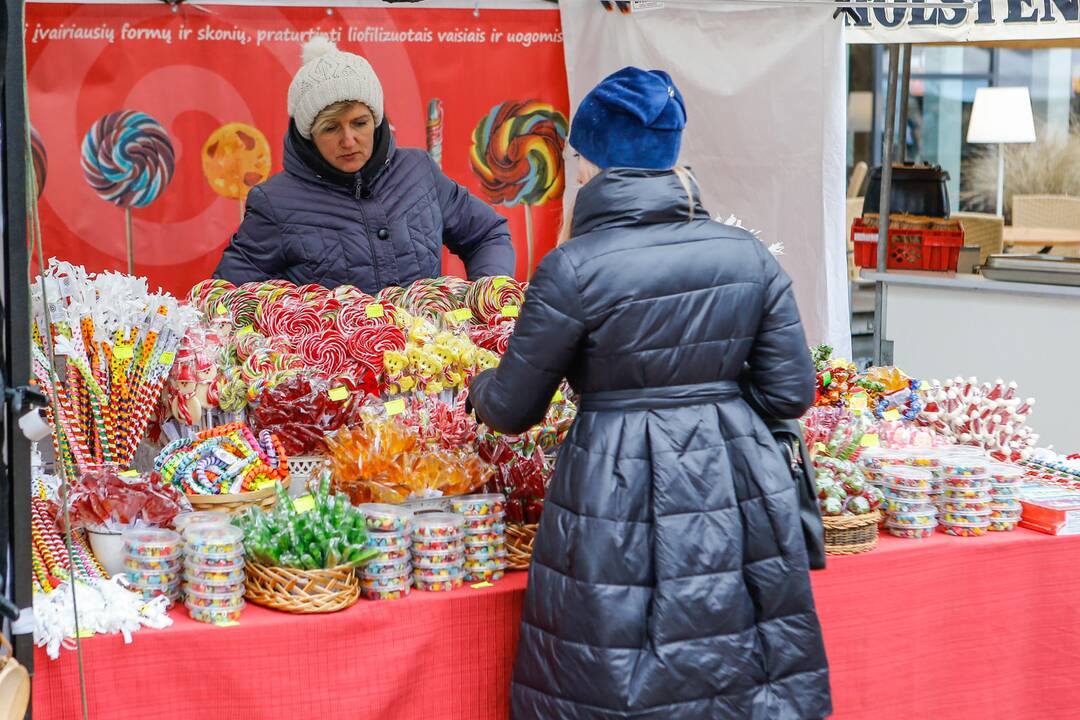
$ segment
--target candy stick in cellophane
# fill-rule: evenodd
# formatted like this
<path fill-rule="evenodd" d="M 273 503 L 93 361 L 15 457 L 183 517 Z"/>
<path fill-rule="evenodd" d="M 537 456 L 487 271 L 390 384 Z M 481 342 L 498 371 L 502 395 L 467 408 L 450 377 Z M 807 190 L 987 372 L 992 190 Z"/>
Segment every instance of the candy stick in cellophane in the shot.
<path fill-rule="evenodd" d="M 81 268 L 53 260 L 45 272 L 45 282 L 34 284 L 34 372 L 40 387 L 57 401 L 58 418 L 50 412 L 57 455 L 69 470 L 78 470 L 97 463 L 130 466 L 144 434 L 185 330 L 195 320 L 195 311 L 180 307 L 175 298 L 163 293 L 149 293 L 145 280 L 110 272 L 89 277 Z M 56 357 L 55 367 L 49 360 L 43 340 L 46 330 L 52 336 Z M 51 327 L 44 328 L 42 284 L 49 304 Z"/>

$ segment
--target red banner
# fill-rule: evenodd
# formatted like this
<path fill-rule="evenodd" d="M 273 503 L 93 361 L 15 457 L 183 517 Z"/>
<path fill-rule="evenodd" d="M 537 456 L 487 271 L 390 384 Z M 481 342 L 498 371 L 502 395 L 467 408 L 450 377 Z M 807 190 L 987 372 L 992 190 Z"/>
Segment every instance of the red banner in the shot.
<path fill-rule="evenodd" d="M 168 5 L 97 5 L 30 3 L 27 7 L 26 40 L 35 165 L 44 180 L 40 203 L 46 254 L 85 264 L 89 270 L 126 269 L 128 240 L 134 248 L 136 273 L 177 294 L 211 274 L 241 217 L 243 199 L 250 185 L 281 169 L 282 143 L 287 130 L 286 93 L 300 62 L 300 44 L 314 33 L 328 34 L 341 48 L 367 57 L 382 80 L 388 115 L 400 146 L 429 148 L 446 173 L 508 217 L 517 252 L 517 276 L 526 277 L 529 240 L 537 260 L 553 246 L 561 217 L 561 193 L 541 192 L 528 184 L 562 163 L 550 147 L 532 152 L 545 138 L 523 137 L 518 147 L 487 141 L 500 107 L 546 108 L 563 134 L 569 103 L 558 10 L 430 9 L 420 7 L 300 8 L 182 4 L 175 13 Z M 139 148 L 118 154 L 105 138 L 119 131 Z M 460 262 L 448 257 L 446 271 L 461 274 Z M 491 188 L 492 171 L 507 178 L 500 188 Z M 480 152 L 469 158 L 480 125 Z"/>

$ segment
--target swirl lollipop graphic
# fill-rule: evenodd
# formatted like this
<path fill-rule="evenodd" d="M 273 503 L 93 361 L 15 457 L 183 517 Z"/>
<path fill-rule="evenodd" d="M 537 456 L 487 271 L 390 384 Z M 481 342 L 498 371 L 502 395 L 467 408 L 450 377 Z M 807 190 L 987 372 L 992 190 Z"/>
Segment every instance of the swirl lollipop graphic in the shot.
<path fill-rule="evenodd" d="M 531 207 L 561 196 L 564 188 L 563 148 L 566 141 L 568 124 L 564 115 L 548 104 L 533 100 L 518 102 L 508 101 L 495 106 L 479 123 L 474 131 L 470 157 L 471 167 L 480 179 L 484 193 L 490 202 L 507 206 L 524 205 L 528 255 L 528 276 L 532 275 L 534 264 L 534 246 Z"/>
<path fill-rule="evenodd" d="M 271 164 L 271 151 L 265 135 L 252 125 L 233 121 L 221 126 L 210 135 L 204 144 L 201 155 L 203 172 L 211 188 L 221 196 L 240 201 L 240 214 L 243 221 L 245 201 L 252 188 L 266 180 L 270 176 Z"/>
<path fill-rule="evenodd" d="M 31 124 L 30 129 L 30 146 L 32 158 L 32 163 L 36 181 L 36 197 L 40 198 L 45 185 L 47 173 L 47 154 L 43 139 L 36 129 Z"/>
<path fill-rule="evenodd" d="M 128 274 L 134 275 L 134 250 L 132 230 L 132 209 L 146 206 L 158 198 L 172 179 L 175 165 L 175 156 L 172 143 L 164 128 L 151 116 L 137 111 L 123 110 L 104 115 L 91 126 L 83 141 L 81 163 L 85 179 L 102 199 L 125 209 Z"/>

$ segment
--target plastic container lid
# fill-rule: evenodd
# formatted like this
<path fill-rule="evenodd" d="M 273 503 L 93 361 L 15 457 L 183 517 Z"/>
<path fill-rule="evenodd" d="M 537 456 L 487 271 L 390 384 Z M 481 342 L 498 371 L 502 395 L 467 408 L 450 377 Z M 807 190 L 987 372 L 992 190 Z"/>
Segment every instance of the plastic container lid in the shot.
<path fill-rule="evenodd" d="M 126 550 L 122 553 L 125 561 L 125 566 L 135 569 L 141 569 L 152 570 L 157 569 L 150 564 L 164 565 L 168 566 L 179 565 L 180 552 L 176 551 L 168 555 L 152 556 L 138 554 L 134 554 Z M 129 566 L 128 561 L 132 562 Z"/>
<path fill-rule="evenodd" d="M 863 463 L 868 461 L 894 460 L 899 461 L 903 459 L 903 454 L 895 450 L 878 446 L 880 447 L 867 448 L 862 451 L 859 456 L 859 461 Z"/>
<path fill-rule="evenodd" d="M 217 564 L 210 564 L 200 561 L 207 559 L 220 559 L 218 558 L 210 558 L 200 555 L 189 555 L 185 559 L 185 568 L 193 570 L 211 573 L 219 573 L 237 569 L 243 569 L 246 565 L 244 555 L 240 554 L 229 558 L 222 558 L 230 561 Z"/>
<path fill-rule="evenodd" d="M 405 569 L 396 571 L 370 572 L 365 569 L 361 569 L 361 578 L 372 580 L 389 579 L 403 577 L 408 575 L 410 569 L 406 568 Z"/>
<path fill-rule="evenodd" d="M 491 540 L 488 536 L 493 534 L 498 535 L 500 533 L 478 533 L 474 535 L 466 535 L 464 539 L 464 545 L 466 548 L 487 546 L 492 545 L 505 545 L 505 537 L 504 535 L 495 540 Z"/>
<path fill-rule="evenodd" d="M 192 596 L 218 600 L 226 599 L 244 595 L 245 589 L 242 583 L 224 583 L 216 584 L 200 580 L 191 581 L 185 575 L 185 580 L 184 587 L 185 593 Z M 192 583 L 214 589 L 204 590 L 196 590 L 192 589 Z"/>
<path fill-rule="evenodd" d="M 930 485 L 934 475 L 929 471 L 925 469 L 906 466 L 889 466 L 881 470 L 881 474 L 888 484 L 887 478 L 896 478 L 900 482 L 891 484 L 909 487 L 914 483 Z"/>
<path fill-rule="evenodd" d="M 506 501 L 505 495 L 501 493 L 477 494 L 460 496 L 451 500 L 451 505 L 454 512 L 468 516 L 484 515 L 503 512 Z"/>
<path fill-rule="evenodd" d="M 227 614 L 231 615 L 244 608 L 246 604 L 241 595 L 238 602 L 226 608 L 218 606 L 202 607 L 192 605 L 189 600 L 185 600 L 185 605 L 193 614 L 206 615 Z M 198 596 L 194 591 L 191 595 Z"/>
<path fill-rule="evenodd" d="M 902 524 L 895 524 L 890 520 L 885 521 L 885 527 L 900 530 L 911 531 L 909 530 L 922 531 L 933 529 L 939 525 L 938 521 L 936 520 L 931 523 L 918 525 Z"/>
<path fill-rule="evenodd" d="M 212 593 L 195 591 L 185 587 L 185 592 L 188 598 L 201 598 L 212 602 L 231 601 L 226 604 L 229 607 L 243 606 L 243 597 L 244 593 L 243 589 L 236 592 Z"/>
<path fill-rule="evenodd" d="M 195 582 L 208 585 L 234 585 L 244 581 L 246 574 L 242 568 L 235 569 L 222 573 L 205 573 L 208 574 L 220 574 L 225 576 L 221 578 L 210 578 L 199 574 L 199 569 L 192 572 L 193 568 L 188 565 L 183 575 L 183 579 L 190 582 Z"/>
<path fill-rule="evenodd" d="M 943 449 L 935 447 L 929 448 L 913 448 L 904 449 L 897 452 L 906 460 L 923 461 L 940 461 L 944 453 Z"/>
<path fill-rule="evenodd" d="M 443 564 L 435 566 L 418 566 L 413 569 L 412 574 L 414 578 L 452 578 L 460 575 L 463 567 L 462 563 L 454 563 L 452 564 Z"/>
<path fill-rule="evenodd" d="M 942 527 L 960 527 L 983 528 L 988 528 L 992 521 L 990 520 L 988 514 L 982 521 L 952 520 L 952 521 L 942 518 L 939 523 Z"/>
<path fill-rule="evenodd" d="M 1026 473 L 1024 469 L 1013 465 L 1002 463 L 994 463 L 988 469 L 988 473 L 994 480 L 996 484 L 1006 485 L 1007 484 L 1017 484 L 1021 482 Z"/>
<path fill-rule="evenodd" d="M 386 521 L 397 524 L 402 525 L 408 524 L 414 514 L 408 509 L 395 505 L 380 503 L 366 503 L 356 507 L 364 517 L 382 521 Z"/>
<path fill-rule="evenodd" d="M 464 533 L 460 533 L 453 535 L 441 537 L 437 536 L 426 537 L 414 536 L 412 543 L 413 551 L 436 551 L 441 549 L 445 551 L 446 548 L 456 549 L 460 549 L 463 539 L 467 537 Z"/>
<path fill-rule="evenodd" d="M 240 528 L 230 525 L 205 524 L 189 527 L 185 534 L 189 548 L 197 548 L 202 547 L 211 548 L 219 546 L 236 545 L 242 542 L 243 532 Z M 223 553 L 231 551 L 217 549 L 208 549 L 204 552 L 213 553 Z"/>
<path fill-rule="evenodd" d="M 425 537 L 440 537 L 452 534 L 460 534 L 464 528 L 465 516 L 455 513 L 427 513 L 414 516 L 414 536 Z"/>
<path fill-rule="evenodd" d="M 187 511 L 177 514 L 174 518 L 173 523 L 175 530 L 183 534 L 188 527 L 200 524 L 221 524 L 228 525 L 231 521 L 231 515 L 223 511 L 208 510 L 204 511 Z"/>
<path fill-rule="evenodd" d="M 411 539 L 408 534 L 395 532 L 387 533 L 368 532 L 365 546 L 384 551 L 399 549 L 408 549 L 411 544 Z"/>
<path fill-rule="evenodd" d="M 153 528 L 142 528 L 144 529 L 125 530 L 122 535 L 125 548 L 141 548 L 151 550 L 159 550 L 166 554 L 178 551 L 182 540 L 181 536 L 173 530 Z"/>
<path fill-rule="evenodd" d="M 881 488 L 885 491 L 909 493 L 928 494 L 933 490 L 929 487 L 913 487 L 909 485 L 899 485 L 886 482 L 881 484 Z"/>

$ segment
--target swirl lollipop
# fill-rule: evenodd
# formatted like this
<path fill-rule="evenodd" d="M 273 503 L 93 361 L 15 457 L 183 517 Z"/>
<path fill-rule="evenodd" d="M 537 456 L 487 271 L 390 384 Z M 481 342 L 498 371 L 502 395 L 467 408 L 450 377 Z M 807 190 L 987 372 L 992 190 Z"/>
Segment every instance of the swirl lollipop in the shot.
<path fill-rule="evenodd" d="M 564 188 L 563 149 L 567 135 L 567 119 L 549 104 L 532 100 L 522 102 L 505 102 L 496 106 L 475 128 L 470 156 L 471 167 L 480 179 L 484 193 L 490 202 L 508 206 L 525 205 L 525 213 L 528 256 L 528 276 L 533 275 L 534 249 L 531 207 L 561 196 Z"/>
<path fill-rule="evenodd" d="M 426 142 L 429 155 L 433 162 L 441 168 L 442 164 L 442 152 L 444 129 L 444 110 L 442 101 L 436 98 L 429 101 L 426 123 Z"/>
<path fill-rule="evenodd" d="M 125 209 L 128 273 L 134 275 L 134 251 L 132 231 L 132 208 L 149 206 L 163 191 L 173 177 L 175 158 L 172 143 L 164 128 L 153 118 L 142 112 L 123 110 L 104 115 L 91 126 L 83 141 L 81 163 L 85 179 L 101 198 Z"/>
<path fill-rule="evenodd" d="M 36 197 L 40 198 L 45 185 L 47 173 L 47 154 L 43 139 L 36 129 L 31 124 L 30 129 L 30 144 L 33 168 L 36 180 Z"/>
<path fill-rule="evenodd" d="M 201 154 L 203 173 L 213 191 L 224 197 L 240 201 L 241 221 L 244 213 L 244 203 L 251 189 L 269 178 L 271 166 L 271 151 L 264 134 L 256 128 L 244 123 L 234 122 L 223 125 L 210 134 L 203 146 Z"/>

